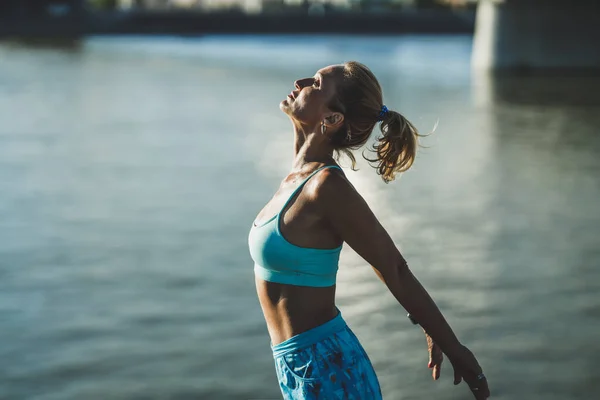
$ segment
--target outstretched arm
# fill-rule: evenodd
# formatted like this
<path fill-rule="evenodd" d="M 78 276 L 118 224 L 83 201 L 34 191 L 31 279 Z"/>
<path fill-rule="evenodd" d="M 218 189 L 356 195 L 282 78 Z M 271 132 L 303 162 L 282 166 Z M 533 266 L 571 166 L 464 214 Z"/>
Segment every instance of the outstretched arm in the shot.
<path fill-rule="evenodd" d="M 397 300 L 419 323 L 448 356 L 459 349 L 460 343 L 435 303 L 410 270 L 405 260 L 389 235 L 382 226 L 364 200 L 345 178 L 335 171 L 324 171 L 318 187 L 318 205 L 337 234 L 364 259 L 370 264 L 377 275 L 386 285 Z"/>
<path fill-rule="evenodd" d="M 382 226 L 364 200 L 346 179 L 336 171 L 324 171 L 322 178 L 315 189 L 316 203 L 336 233 L 363 258 L 372 266 L 375 272 L 402 306 L 415 318 L 425 331 L 449 358 L 455 369 L 455 383 L 458 384 L 462 378 L 467 382 L 477 399 L 486 399 L 489 395 L 489 390 L 476 359 L 468 349 L 461 344 L 435 303 L 430 296 L 410 270 L 405 260 L 389 235 Z"/>

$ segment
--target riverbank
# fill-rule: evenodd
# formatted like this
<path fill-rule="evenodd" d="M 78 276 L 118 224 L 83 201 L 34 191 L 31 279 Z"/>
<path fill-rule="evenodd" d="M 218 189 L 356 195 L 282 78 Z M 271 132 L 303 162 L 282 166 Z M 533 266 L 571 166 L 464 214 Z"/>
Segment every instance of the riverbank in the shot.
<path fill-rule="evenodd" d="M 0 37 L 77 37 L 89 35 L 133 34 L 156 35 L 172 34 L 179 35 L 224 34 L 290 34 L 301 33 L 330 34 L 468 34 L 473 33 L 475 14 L 473 10 L 421 10 L 417 11 L 401 11 L 390 13 L 333 13 L 316 16 L 303 14 L 270 14 L 250 15 L 237 12 L 211 13 L 183 12 L 119 12 L 91 13 L 69 16 L 21 20 L 11 19 L 0 22 Z"/>

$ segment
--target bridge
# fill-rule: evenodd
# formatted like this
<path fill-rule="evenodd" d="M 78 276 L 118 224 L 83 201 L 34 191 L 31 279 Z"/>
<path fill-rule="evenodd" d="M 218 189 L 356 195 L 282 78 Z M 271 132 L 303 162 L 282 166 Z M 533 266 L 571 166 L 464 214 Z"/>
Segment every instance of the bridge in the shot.
<path fill-rule="evenodd" d="M 309 33 L 382 34 L 474 34 L 472 58 L 472 67 L 477 70 L 514 70 L 581 69 L 600 70 L 600 45 L 594 40 L 600 33 L 600 0 L 479 0 L 476 11 L 454 11 L 428 10 L 361 13 L 338 13 L 325 11 L 326 15 L 310 15 L 306 13 L 260 14 L 249 15 L 238 11 L 213 13 L 183 11 L 177 12 L 129 12 L 91 13 L 85 6 L 85 0 L 2 0 L 0 4 L 0 36 L 35 37 L 79 37 L 88 35 L 135 34 L 175 34 L 180 35 L 264 33 L 280 34 Z"/>
<path fill-rule="evenodd" d="M 600 44 L 596 38 L 600 36 L 600 0 L 503 0 L 480 0 L 478 5 L 472 56 L 472 66 L 478 70 L 503 69 L 533 70 L 540 69 L 579 69 L 600 70 Z"/>

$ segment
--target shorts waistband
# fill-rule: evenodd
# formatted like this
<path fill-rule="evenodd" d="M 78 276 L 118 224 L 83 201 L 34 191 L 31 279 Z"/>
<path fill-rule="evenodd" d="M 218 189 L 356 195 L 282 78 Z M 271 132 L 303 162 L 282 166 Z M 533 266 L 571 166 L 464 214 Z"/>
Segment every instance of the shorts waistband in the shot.
<path fill-rule="evenodd" d="M 332 319 L 316 327 L 292 337 L 274 346 L 272 344 L 271 346 L 274 358 L 276 358 L 289 352 L 298 350 L 307 347 L 324 339 L 335 333 L 344 329 L 348 326 L 343 318 L 340 310 L 336 307 L 338 314 Z"/>

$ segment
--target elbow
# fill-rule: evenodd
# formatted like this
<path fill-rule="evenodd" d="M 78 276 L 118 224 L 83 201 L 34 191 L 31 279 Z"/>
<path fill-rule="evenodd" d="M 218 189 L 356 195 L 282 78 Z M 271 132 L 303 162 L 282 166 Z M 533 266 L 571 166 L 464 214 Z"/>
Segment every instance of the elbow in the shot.
<path fill-rule="evenodd" d="M 382 281 L 391 289 L 400 286 L 411 273 L 407 263 L 405 259 L 400 256 L 392 263 L 391 263 L 385 268 L 377 269 L 379 268 L 374 268 L 377 274 Z"/>
<path fill-rule="evenodd" d="M 394 272 L 398 279 L 402 279 L 407 276 L 410 275 L 410 270 L 407 262 L 403 256 L 399 253 L 398 253 L 394 261 Z"/>
<path fill-rule="evenodd" d="M 396 263 L 394 270 L 395 278 L 396 283 L 397 281 L 397 285 L 400 285 L 406 282 L 412 275 L 412 274 L 406 261 L 402 257 L 400 261 Z"/>
<path fill-rule="evenodd" d="M 406 298 L 406 297 L 411 291 L 412 284 L 414 283 L 414 277 L 405 260 L 403 259 L 393 265 L 385 274 L 378 272 L 379 277 L 386 286 L 392 295 L 402 304 Z"/>
<path fill-rule="evenodd" d="M 396 261 L 396 269 L 402 274 L 409 272 L 410 272 L 410 270 L 407 262 L 402 255 L 399 255 L 399 256 Z"/>

